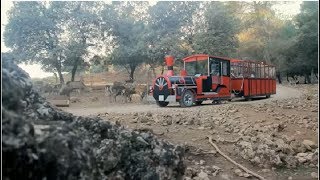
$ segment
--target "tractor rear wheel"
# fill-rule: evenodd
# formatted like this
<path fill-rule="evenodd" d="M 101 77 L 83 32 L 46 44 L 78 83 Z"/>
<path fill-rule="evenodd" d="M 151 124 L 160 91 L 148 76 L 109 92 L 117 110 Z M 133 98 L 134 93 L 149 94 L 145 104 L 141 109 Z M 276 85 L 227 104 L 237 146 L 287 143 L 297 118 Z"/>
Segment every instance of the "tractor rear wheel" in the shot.
<path fill-rule="evenodd" d="M 191 107 L 193 105 L 194 101 L 194 93 L 193 95 L 192 91 L 188 90 L 186 90 L 182 95 L 180 100 L 179 103 L 181 107 Z"/>
<path fill-rule="evenodd" d="M 156 104 L 160 107 L 166 107 L 169 103 L 170 102 L 160 101 L 156 101 Z"/>

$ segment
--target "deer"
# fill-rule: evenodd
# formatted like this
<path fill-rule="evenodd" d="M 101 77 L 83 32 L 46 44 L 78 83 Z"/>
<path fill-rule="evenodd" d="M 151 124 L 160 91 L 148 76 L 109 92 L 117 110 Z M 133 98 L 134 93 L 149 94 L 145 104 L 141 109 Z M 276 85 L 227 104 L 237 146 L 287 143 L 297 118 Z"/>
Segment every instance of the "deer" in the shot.
<path fill-rule="evenodd" d="M 80 95 L 82 91 L 90 92 L 90 89 L 82 82 L 84 81 L 69 81 L 65 84 L 69 87 L 73 89 L 71 90 L 77 90 L 78 94 Z"/>
<path fill-rule="evenodd" d="M 124 95 L 125 93 L 125 89 L 126 89 L 124 85 L 121 84 L 123 83 L 115 82 L 111 85 L 106 85 L 105 87 L 105 91 L 106 97 L 107 95 L 110 99 L 110 101 L 111 103 L 113 99 L 114 101 L 115 103 L 116 101 L 116 97 L 120 95 Z"/>

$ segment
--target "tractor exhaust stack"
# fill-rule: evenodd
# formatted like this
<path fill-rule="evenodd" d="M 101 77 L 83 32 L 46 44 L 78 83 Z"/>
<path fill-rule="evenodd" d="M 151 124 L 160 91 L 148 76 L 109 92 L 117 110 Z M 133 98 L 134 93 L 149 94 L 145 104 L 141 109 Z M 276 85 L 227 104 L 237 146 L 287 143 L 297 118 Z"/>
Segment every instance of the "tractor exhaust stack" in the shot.
<path fill-rule="evenodd" d="M 167 76 L 169 77 L 174 75 L 173 67 L 174 63 L 174 57 L 169 55 L 168 55 L 166 56 L 165 57 L 165 61 L 168 68 Z"/>

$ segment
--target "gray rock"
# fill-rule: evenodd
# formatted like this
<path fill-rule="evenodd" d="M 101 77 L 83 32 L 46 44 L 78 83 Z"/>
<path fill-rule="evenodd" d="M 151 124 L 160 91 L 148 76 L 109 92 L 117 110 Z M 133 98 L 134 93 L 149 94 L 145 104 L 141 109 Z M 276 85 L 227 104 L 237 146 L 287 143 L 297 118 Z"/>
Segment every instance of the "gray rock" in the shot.
<path fill-rule="evenodd" d="M 318 179 L 319 177 L 318 178 L 318 173 L 314 172 L 312 172 L 311 175 L 312 178 Z"/>
<path fill-rule="evenodd" d="M 227 174 L 221 174 L 220 178 L 221 176 L 221 179 L 227 180 L 231 180 L 230 176 Z"/>
<path fill-rule="evenodd" d="M 2 122 L 2 162 L 3 164 L 2 175 L 4 179 L 16 179 L 16 177 L 25 177 L 25 179 L 159 179 L 177 179 L 182 178 L 185 168 L 183 161 L 184 152 L 183 148 L 158 139 L 152 135 L 135 131 L 129 131 L 118 125 L 96 117 L 77 117 L 53 107 L 33 89 L 28 75 L 11 61 L 6 60 L 2 60 L 3 65 L 2 78 L 2 113 L 3 117 Z M 23 101 L 27 103 L 20 103 Z"/>
<path fill-rule="evenodd" d="M 239 169 L 235 169 L 234 172 L 237 176 L 242 177 L 244 176 L 242 171 Z"/>
<path fill-rule="evenodd" d="M 303 140 L 302 144 L 306 146 L 305 147 L 309 150 L 313 150 L 311 149 L 316 147 L 316 145 L 313 141 L 309 140 Z"/>
<path fill-rule="evenodd" d="M 201 180 L 209 180 L 208 174 L 202 171 L 198 174 L 198 179 Z"/>

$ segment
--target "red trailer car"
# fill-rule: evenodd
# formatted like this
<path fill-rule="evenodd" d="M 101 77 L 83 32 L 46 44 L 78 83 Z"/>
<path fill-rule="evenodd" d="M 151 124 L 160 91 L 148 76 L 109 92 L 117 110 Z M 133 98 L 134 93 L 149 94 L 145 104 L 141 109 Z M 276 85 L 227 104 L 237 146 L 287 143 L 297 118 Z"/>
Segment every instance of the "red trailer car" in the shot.
<path fill-rule="evenodd" d="M 179 102 L 182 107 L 189 107 L 195 104 L 199 105 L 206 100 L 213 100 L 213 102 L 219 102 L 222 100 L 230 100 L 235 97 L 243 97 L 249 100 L 254 97 L 262 96 L 269 97 L 277 92 L 276 91 L 275 66 L 261 62 L 240 60 L 202 54 L 198 54 L 187 57 L 183 59 L 184 67 L 178 76 L 173 73 L 173 56 L 166 56 L 165 60 L 168 67 L 168 71 L 166 75 L 160 75 L 154 80 L 150 92 L 149 100 L 156 101 L 157 104 L 162 107 L 167 106 L 171 102 Z"/>

